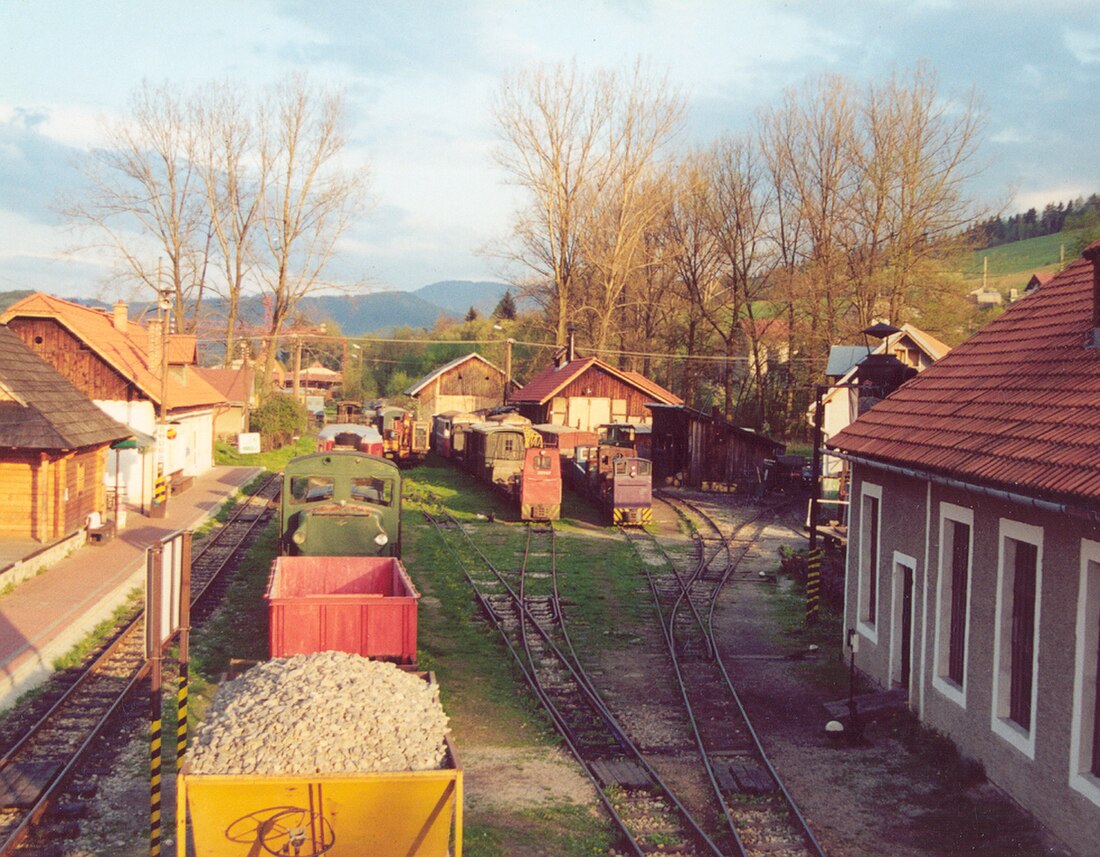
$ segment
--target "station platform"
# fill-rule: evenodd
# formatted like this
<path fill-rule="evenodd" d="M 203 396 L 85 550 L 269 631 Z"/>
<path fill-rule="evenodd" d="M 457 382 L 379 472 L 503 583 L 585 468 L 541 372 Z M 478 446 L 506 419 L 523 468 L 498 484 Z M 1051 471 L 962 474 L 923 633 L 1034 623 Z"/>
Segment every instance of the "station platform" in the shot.
<path fill-rule="evenodd" d="M 128 511 L 125 527 L 100 543 L 87 543 L 83 530 L 49 546 L 31 542 L 0 541 L 0 710 L 9 708 L 19 696 L 49 677 L 55 660 L 67 652 L 120 605 L 134 588 L 145 586 L 145 549 L 170 533 L 198 527 L 217 512 L 224 502 L 262 471 L 258 468 L 221 466 L 198 477 L 186 491 L 169 497 L 164 517 L 154 519 L 132 510 Z"/>

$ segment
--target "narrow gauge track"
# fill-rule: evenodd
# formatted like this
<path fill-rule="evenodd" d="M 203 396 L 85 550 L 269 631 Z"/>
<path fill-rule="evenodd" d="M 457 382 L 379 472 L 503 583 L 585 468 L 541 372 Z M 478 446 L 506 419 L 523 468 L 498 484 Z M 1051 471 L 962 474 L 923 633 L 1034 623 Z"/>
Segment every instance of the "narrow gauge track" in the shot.
<path fill-rule="evenodd" d="M 132 690 L 148 675 L 149 665 L 144 652 L 144 611 L 138 611 L 81 669 L 73 671 L 70 682 L 35 721 L 7 740 L 0 761 L 0 780 L 7 788 L 0 807 L 0 855 L 14 854 L 26 843 L 33 828 L 44 818 L 78 770 L 82 759 L 121 707 Z M 203 542 L 200 550 L 192 557 L 192 604 L 202 610 L 221 584 L 217 579 L 249 538 L 271 518 L 271 501 L 279 491 L 278 474 L 273 474 L 256 492 L 238 506 L 226 524 Z"/>
<path fill-rule="evenodd" d="M 688 522 L 702 521 L 709 534 L 694 537 L 694 566 L 682 573 L 659 541 L 645 531 L 622 530 L 641 556 L 659 562 L 643 562 L 691 727 L 714 793 L 723 808 L 731 853 L 747 857 L 826 857 L 822 849 L 765 752 L 726 669 L 713 627 L 714 612 L 723 588 L 734 577 L 743 558 L 768 523 L 762 519 L 767 507 L 751 508 L 727 535 L 705 511 L 686 501 L 656 494 L 654 498 L 669 505 Z"/>
<path fill-rule="evenodd" d="M 504 573 L 483 554 L 463 525 L 448 514 L 425 514 L 459 563 L 480 607 L 501 635 L 507 647 L 571 752 L 581 765 L 622 836 L 621 847 L 633 855 L 719 855 L 723 853 L 696 822 L 624 732 L 598 694 L 577 659 L 566 629 L 557 590 L 555 534 L 551 525 L 528 525 L 524 554 L 519 571 Z"/>

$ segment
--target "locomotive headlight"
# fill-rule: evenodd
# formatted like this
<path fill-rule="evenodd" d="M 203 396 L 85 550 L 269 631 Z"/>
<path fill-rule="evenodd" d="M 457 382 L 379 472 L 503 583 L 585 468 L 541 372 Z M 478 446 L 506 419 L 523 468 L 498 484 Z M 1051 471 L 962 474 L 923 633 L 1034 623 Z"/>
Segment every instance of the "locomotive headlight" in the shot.
<path fill-rule="evenodd" d="M 304 530 L 300 529 L 295 531 L 291 538 L 294 543 L 300 546 L 306 541 L 306 535 Z"/>
<path fill-rule="evenodd" d="M 384 531 L 375 536 L 373 541 L 377 546 L 382 547 L 386 545 L 389 540 L 387 535 Z"/>

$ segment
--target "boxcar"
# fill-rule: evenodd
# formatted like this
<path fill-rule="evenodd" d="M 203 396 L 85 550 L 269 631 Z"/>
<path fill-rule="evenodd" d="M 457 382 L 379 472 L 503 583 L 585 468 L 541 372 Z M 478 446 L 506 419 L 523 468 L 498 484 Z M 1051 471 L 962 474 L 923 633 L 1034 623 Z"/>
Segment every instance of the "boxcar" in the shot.
<path fill-rule="evenodd" d="M 477 479 L 502 490 L 511 497 L 517 497 L 521 472 L 524 464 L 528 428 L 521 424 L 481 423 L 470 426 L 465 462 L 465 466 Z"/>
<path fill-rule="evenodd" d="M 396 464 L 385 459 L 357 452 L 333 451 L 301 456 L 290 461 L 284 468 L 280 515 L 280 549 L 283 554 L 326 556 L 400 556 L 401 538 L 401 476 Z"/>
<path fill-rule="evenodd" d="M 526 449 L 519 490 L 520 515 L 522 520 L 556 520 L 560 519 L 562 493 L 561 457 L 556 450 L 536 447 Z"/>
<path fill-rule="evenodd" d="M 433 416 L 431 446 L 434 451 L 443 458 L 461 460 L 465 450 L 466 433 L 464 428 L 480 421 L 475 414 L 458 411 L 449 411 Z"/>

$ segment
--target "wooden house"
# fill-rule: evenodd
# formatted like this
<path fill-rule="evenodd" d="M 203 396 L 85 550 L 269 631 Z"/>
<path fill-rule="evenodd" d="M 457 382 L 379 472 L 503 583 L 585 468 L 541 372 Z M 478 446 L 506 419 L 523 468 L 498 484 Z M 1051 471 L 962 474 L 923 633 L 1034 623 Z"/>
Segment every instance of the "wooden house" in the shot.
<path fill-rule="evenodd" d="M 110 483 L 117 481 L 126 493 L 128 502 L 146 509 L 151 499 L 158 468 L 181 484 L 213 467 L 214 409 L 226 403 L 225 397 L 208 383 L 197 369 L 195 336 L 165 333 L 158 318 L 144 326 L 128 318 L 126 303 L 118 302 L 111 311 L 94 309 L 37 292 L 11 305 L 0 318 L 35 353 L 44 359 L 107 414 L 130 428 L 135 438 L 155 437 L 154 445 L 126 449 L 116 462 L 122 473 L 109 475 Z M 160 424 L 158 411 L 164 401 L 166 422 Z"/>
<path fill-rule="evenodd" d="M 536 424 L 550 423 L 593 432 L 602 424 L 615 422 L 649 424 L 651 417 L 649 404 L 682 405 L 682 399 L 639 373 L 617 369 L 594 357 L 570 360 L 549 366 L 509 396 L 509 404 L 516 406 L 521 414 Z"/>
<path fill-rule="evenodd" d="M 504 401 L 505 373 L 475 351 L 449 362 L 430 373 L 404 391 L 405 395 L 416 398 L 418 402 L 418 416 L 425 419 L 437 414 L 454 411 L 468 413 L 482 411 L 501 405 Z"/>
<path fill-rule="evenodd" d="M 1078 259 L 840 432 L 829 444 L 852 466 L 844 625 L 858 637 L 855 666 L 884 688 L 900 688 L 921 720 L 950 737 L 965 755 L 980 761 L 989 778 L 1083 855 L 1095 853 L 1100 837 L 1100 334 L 1100 244 L 1096 242 Z"/>
<path fill-rule="evenodd" d="M 766 460 L 773 459 L 785 451 L 784 444 L 750 430 L 729 423 L 715 415 L 711 415 L 680 405 L 663 405 L 651 404 L 652 420 L 651 442 L 655 484 L 680 484 L 691 487 L 710 485 L 735 486 L 741 490 L 758 483 Z"/>
<path fill-rule="evenodd" d="M 0 486 L 0 538 L 51 542 L 82 529 L 91 513 L 106 514 L 105 479 L 109 445 L 131 436 L 128 429 L 105 414 L 54 369 L 35 354 L 8 328 L 0 325 Z"/>

